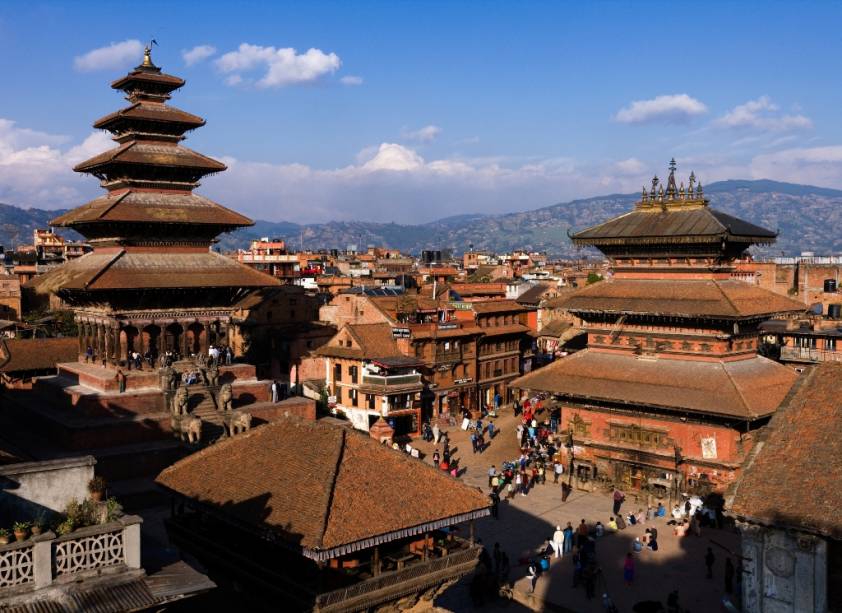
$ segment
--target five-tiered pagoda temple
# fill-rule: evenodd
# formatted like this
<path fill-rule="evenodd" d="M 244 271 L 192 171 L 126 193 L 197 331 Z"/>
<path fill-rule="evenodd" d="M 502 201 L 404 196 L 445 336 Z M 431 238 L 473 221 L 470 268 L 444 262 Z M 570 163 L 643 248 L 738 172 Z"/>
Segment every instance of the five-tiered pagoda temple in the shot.
<path fill-rule="evenodd" d="M 562 428 L 569 433 L 567 452 L 573 475 L 580 487 L 589 488 L 599 481 L 632 490 L 646 490 L 664 497 L 683 492 L 721 490 L 734 479 L 759 427 L 766 423 L 798 379 L 796 371 L 758 355 L 758 326 L 764 319 L 805 310 L 801 303 L 730 277 L 734 262 L 753 244 L 772 244 L 777 234 L 711 208 L 692 172 L 687 186 L 676 184 L 674 160 L 665 187 L 657 177 L 643 193 L 634 210 L 570 236 L 575 245 L 598 247 L 610 260 L 613 270 L 611 277 L 571 293 L 562 306 L 583 320 L 588 337 L 588 348 L 516 380 L 517 388 L 552 392 L 562 403 Z"/>
<path fill-rule="evenodd" d="M 75 171 L 95 175 L 108 193 L 51 221 L 52 225 L 71 228 L 86 236 L 94 251 L 34 280 L 31 285 L 38 293 L 55 293 L 75 311 L 79 329 L 79 357 L 92 350 L 97 364 L 113 366 L 126 359 L 130 351 L 156 356 L 168 350 L 185 357 L 207 351 L 209 344 L 225 344 L 233 305 L 254 289 L 277 284 L 276 280 L 211 250 L 218 234 L 253 224 L 251 220 L 193 192 L 202 177 L 225 170 L 225 165 L 181 145 L 186 133 L 204 125 L 204 119 L 168 105 L 172 92 L 185 84 L 184 79 L 164 73 L 153 63 L 147 47 L 142 64 L 112 83 L 112 88 L 123 91 L 130 105 L 96 121 L 93 127 L 110 131 L 118 146 L 77 165 Z"/>

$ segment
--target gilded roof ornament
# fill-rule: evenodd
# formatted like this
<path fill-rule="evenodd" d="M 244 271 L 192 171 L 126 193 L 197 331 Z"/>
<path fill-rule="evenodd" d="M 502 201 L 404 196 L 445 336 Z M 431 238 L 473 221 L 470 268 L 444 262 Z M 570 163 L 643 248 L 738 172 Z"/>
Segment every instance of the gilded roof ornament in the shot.
<path fill-rule="evenodd" d="M 155 39 L 151 39 L 149 43 L 144 47 L 144 56 L 142 64 L 143 67 L 149 67 L 151 68 L 155 66 L 151 59 L 151 49 L 153 45 L 155 46 L 159 45 Z"/>

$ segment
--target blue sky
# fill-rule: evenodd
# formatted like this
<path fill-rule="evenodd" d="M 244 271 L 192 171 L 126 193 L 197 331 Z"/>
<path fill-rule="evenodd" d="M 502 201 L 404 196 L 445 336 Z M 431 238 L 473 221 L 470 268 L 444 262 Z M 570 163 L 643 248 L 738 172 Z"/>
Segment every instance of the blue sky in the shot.
<path fill-rule="evenodd" d="M 450 2 L 34 2 L 0 3 L 0 68 L 7 82 L 0 108 L 0 202 L 47 208 L 75 206 L 100 193 L 95 179 L 71 173 L 71 165 L 112 145 L 103 134 L 92 133 L 91 122 L 125 103 L 107 84 L 139 61 L 139 44 L 155 36 L 154 60 L 166 70 L 189 81 L 171 103 L 207 118 L 207 126 L 191 134 L 185 145 L 226 161 L 229 171 L 207 179 L 199 191 L 256 218 L 312 222 L 340 219 L 416 222 L 467 212 L 495 213 L 535 208 L 571 198 L 637 190 L 674 155 L 683 175 L 693 169 L 705 183 L 725 178 L 766 178 L 842 188 L 842 93 L 835 59 L 840 56 L 840 3 Z"/>

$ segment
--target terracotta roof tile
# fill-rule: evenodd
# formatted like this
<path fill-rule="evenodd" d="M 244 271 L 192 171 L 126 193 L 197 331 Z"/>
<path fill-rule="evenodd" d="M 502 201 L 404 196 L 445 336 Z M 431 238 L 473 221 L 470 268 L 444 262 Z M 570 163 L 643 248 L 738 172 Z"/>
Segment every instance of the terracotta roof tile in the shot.
<path fill-rule="evenodd" d="M 63 338 L 12 339 L 0 340 L 0 372 L 19 372 L 55 369 L 57 363 L 76 361 L 79 355 L 78 340 L 74 338 L 65 337 Z"/>
<path fill-rule="evenodd" d="M 756 444 L 732 495 L 729 509 L 732 515 L 765 525 L 799 529 L 842 540 L 842 522 L 838 513 L 842 505 L 842 490 L 839 486 L 839 478 L 842 473 L 842 404 L 839 400 L 839 382 L 842 378 L 842 363 L 824 362 L 807 373 L 790 400 L 775 414 L 764 434 L 764 440 Z"/>
<path fill-rule="evenodd" d="M 521 377 L 509 384 L 514 387 L 549 392 L 569 398 L 668 408 L 704 414 L 753 419 L 772 414 L 782 402 L 799 376 L 794 370 L 760 356 L 734 361 L 695 361 L 679 359 L 649 359 L 585 349 Z"/>
<path fill-rule="evenodd" d="M 519 312 L 526 312 L 528 309 L 514 300 L 503 299 L 505 300 L 496 300 L 469 302 L 473 311 L 477 314 Z"/>
<path fill-rule="evenodd" d="M 218 161 L 180 145 L 151 143 L 139 141 L 131 141 L 113 149 L 108 150 L 75 166 L 74 170 L 78 172 L 89 172 L 98 168 L 117 162 L 131 164 L 186 167 L 205 170 L 209 172 L 217 172 L 225 170 L 226 166 Z"/>
<path fill-rule="evenodd" d="M 614 279 L 592 284 L 553 301 L 553 307 L 564 308 L 575 313 L 598 312 L 622 314 L 654 314 L 691 317 L 724 318 L 762 317 L 780 313 L 802 312 L 806 309 L 804 304 L 762 288 L 737 280 Z"/>
<path fill-rule="evenodd" d="M 488 499 L 481 491 L 454 480 L 429 465 L 379 444 L 366 434 L 326 423 L 284 418 L 208 447 L 174 464 L 157 476 L 157 482 L 170 490 L 214 508 L 240 522 L 245 522 L 260 530 L 268 529 L 291 544 L 310 550 L 326 550 L 473 512 L 487 512 Z"/>
<path fill-rule="evenodd" d="M 279 285 L 279 281 L 273 277 L 241 264 L 228 257 L 213 252 L 181 254 L 177 253 L 136 253 L 121 251 L 114 253 L 99 253 L 95 251 L 71 261 L 32 280 L 26 284 L 40 293 L 56 292 L 62 289 L 81 290 L 168 288 L 239 287 L 264 287 Z"/>
<path fill-rule="evenodd" d="M 106 194 L 68 212 L 52 220 L 51 225 L 66 227 L 76 224 L 99 222 L 129 222 L 194 224 L 220 226 L 249 226 L 254 224 L 252 220 L 197 194 L 177 193 L 145 192 L 130 190 L 119 194 Z"/>

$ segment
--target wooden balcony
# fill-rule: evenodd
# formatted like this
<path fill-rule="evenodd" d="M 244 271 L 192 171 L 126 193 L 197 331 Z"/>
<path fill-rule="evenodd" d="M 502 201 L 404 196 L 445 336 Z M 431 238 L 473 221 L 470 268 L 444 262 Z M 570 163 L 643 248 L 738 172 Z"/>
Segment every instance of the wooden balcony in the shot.
<path fill-rule="evenodd" d="M 477 564 L 481 547 L 459 540 L 453 551 L 445 550 L 443 556 L 425 560 L 413 560 L 399 570 L 389 571 L 343 588 L 320 594 L 316 598 L 316 602 L 313 610 L 327 613 L 365 610 L 410 594 L 420 592 L 443 582 L 461 577 L 474 569 Z"/>

